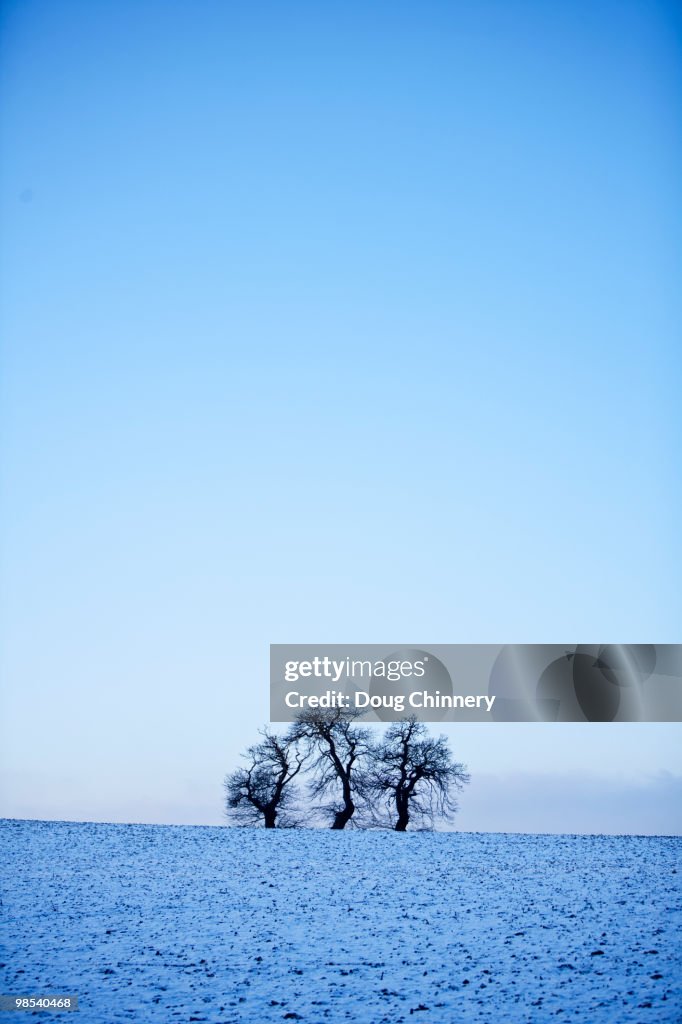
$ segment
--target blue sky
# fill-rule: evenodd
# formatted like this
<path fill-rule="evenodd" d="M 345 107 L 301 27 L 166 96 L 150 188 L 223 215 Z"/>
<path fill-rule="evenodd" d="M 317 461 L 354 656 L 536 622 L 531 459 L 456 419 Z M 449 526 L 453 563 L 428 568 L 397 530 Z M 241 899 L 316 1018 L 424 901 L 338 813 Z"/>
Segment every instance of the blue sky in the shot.
<path fill-rule="evenodd" d="M 21 816 L 220 822 L 220 780 L 267 714 L 269 642 L 679 642 L 680 564 L 680 19 L 673 3 L 118 3 L 5 3 L 2 54 L 2 629 L 4 813 Z M 660 830 L 641 811 L 660 798 L 660 822 L 672 821 L 673 792 L 682 772 L 680 726 L 542 726 L 457 730 L 452 739 L 488 796 L 461 809 L 471 827 L 507 827 L 510 792 L 536 792 L 542 776 L 592 779 L 568 829 Z M 537 810 L 518 798 L 518 827 L 542 827 Z M 613 812 L 615 785 L 625 786 L 624 815 Z"/>

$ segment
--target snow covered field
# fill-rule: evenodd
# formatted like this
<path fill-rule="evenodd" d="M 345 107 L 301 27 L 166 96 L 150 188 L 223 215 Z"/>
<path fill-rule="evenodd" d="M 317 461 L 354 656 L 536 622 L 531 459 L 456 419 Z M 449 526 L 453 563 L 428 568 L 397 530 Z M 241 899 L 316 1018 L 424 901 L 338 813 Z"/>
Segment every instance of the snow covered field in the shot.
<path fill-rule="evenodd" d="M 43 1019 L 102 1024 L 119 1021 L 302 1022 L 427 1022 L 581 1020 L 589 1023 L 682 1020 L 680 839 L 308 831 L 264 831 L 217 828 L 11 822 L 2 822 L 2 993 L 78 993 L 79 1013 L 44 1013 Z M 0 1019 L 18 1021 L 24 1017 L 6 1012 Z"/>

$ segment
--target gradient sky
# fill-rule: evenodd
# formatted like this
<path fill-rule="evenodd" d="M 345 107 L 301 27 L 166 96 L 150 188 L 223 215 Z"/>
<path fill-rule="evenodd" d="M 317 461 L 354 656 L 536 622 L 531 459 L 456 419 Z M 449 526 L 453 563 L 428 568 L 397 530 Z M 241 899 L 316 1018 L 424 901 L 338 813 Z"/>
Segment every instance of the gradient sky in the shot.
<path fill-rule="evenodd" d="M 268 715 L 269 642 L 371 642 L 395 645 L 459 642 L 680 642 L 680 350 L 682 243 L 680 102 L 682 31 L 678 5 L 652 2 L 290 3 L 6 1 L 2 17 L 2 721 L 3 813 L 7 816 L 212 823 L 221 821 L 221 779 Z M 682 832 L 682 725 L 541 725 L 453 726 L 453 744 L 475 777 L 461 804 L 463 829 Z"/>

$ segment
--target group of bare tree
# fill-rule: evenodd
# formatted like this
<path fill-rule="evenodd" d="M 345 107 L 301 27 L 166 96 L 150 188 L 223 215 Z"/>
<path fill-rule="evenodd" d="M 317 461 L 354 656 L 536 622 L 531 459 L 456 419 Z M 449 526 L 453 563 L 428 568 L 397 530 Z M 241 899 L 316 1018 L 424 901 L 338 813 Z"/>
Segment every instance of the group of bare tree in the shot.
<path fill-rule="evenodd" d="M 349 825 L 360 827 L 388 827 L 405 832 L 410 824 L 424 828 L 451 821 L 457 809 L 456 793 L 470 780 L 466 766 L 454 760 L 445 737 L 430 737 L 424 725 L 413 717 L 394 723 L 376 740 L 369 729 L 358 725 L 355 714 L 339 710 L 303 712 L 281 737 L 263 728 L 260 741 L 247 749 L 244 765 L 227 775 L 225 781 L 227 818 L 235 824 L 287 828 L 322 822 L 339 831 Z"/>

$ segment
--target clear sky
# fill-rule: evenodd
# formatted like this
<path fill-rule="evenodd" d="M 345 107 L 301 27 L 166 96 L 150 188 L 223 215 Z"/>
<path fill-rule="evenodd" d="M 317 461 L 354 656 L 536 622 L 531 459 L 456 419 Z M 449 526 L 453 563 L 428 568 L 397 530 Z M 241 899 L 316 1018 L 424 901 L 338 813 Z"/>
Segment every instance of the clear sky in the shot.
<path fill-rule="evenodd" d="M 267 717 L 269 642 L 680 642 L 680 353 L 682 233 L 680 105 L 682 26 L 678 5 L 658 2 L 278 2 L 6 0 L 2 16 L 2 681 L 0 743 L 4 782 L 0 813 L 13 816 L 211 823 L 221 821 L 221 779 Z M 681 832 L 682 726 L 546 725 L 452 728 L 453 744 L 475 776 L 462 804 L 461 828 Z"/>

